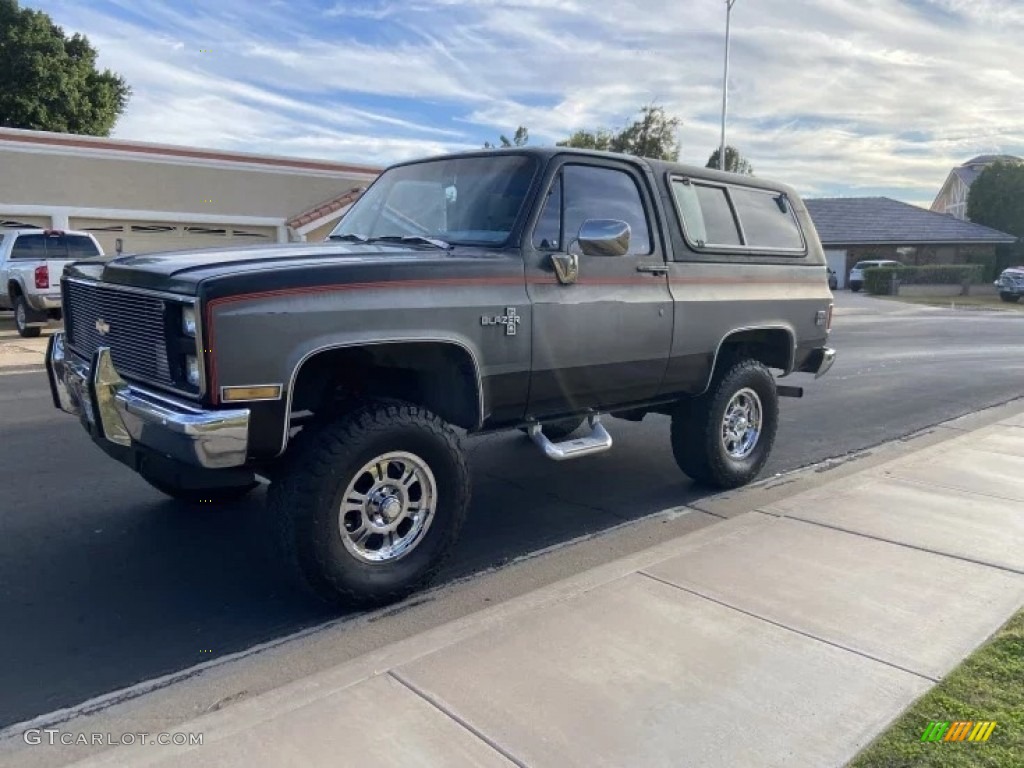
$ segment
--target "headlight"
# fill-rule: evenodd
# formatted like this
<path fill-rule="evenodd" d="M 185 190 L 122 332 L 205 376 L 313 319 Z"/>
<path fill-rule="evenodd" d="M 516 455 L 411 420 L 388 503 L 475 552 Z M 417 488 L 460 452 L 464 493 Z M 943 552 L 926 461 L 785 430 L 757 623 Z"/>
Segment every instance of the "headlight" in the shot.
<path fill-rule="evenodd" d="M 194 307 L 189 306 L 182 309 L 182 330 L 185 335 L 194 338 L 196 334 L 196 316 Z"/>
<path fill-rule="evenodd" d="M 196 356 L 190 355 L 186 357 L 186 375 L 188 383 L 193 386 L 198 387 L 200 382 L 200 371 L 199 362 Z"/>

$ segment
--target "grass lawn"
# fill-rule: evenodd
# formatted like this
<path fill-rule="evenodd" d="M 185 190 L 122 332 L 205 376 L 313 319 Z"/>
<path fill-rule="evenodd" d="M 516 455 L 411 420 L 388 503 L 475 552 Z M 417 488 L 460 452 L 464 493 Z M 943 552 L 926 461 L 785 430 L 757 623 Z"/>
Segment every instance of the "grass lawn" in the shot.
<path fill-rule="evenodd" d="M 1020 611 L 984 646 L 971 655 L 943 681 L 925 695 L 850 763 L 849 768 L 902 768 L 906 767 L 963 768 L 1021 768 L 1024 764 L 1024 611 Z M 976 721 L 981 720 L 998 722 L 988 742 L 922 742 L 921 737 L 930 721 Z"/>
<path fill-rule="evenodd" d="M 935 296 L 931 297 L 925 296 L 876 296 L 875 298 L 901 302 L 947 308 L 982 309 L 1014 311 L 1024 311 L 1024 299 L 1014 303 L 1004 302 L 997 296 L 961 296 L 947 297 Z"/>

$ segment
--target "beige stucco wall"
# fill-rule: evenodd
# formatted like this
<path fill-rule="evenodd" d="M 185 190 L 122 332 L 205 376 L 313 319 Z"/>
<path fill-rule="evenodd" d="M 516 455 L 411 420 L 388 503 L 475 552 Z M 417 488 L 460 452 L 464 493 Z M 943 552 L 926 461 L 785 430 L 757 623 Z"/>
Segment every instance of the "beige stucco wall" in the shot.
<path fill-rule="evenodd" d="M 320 242 L 325 240 L 330 233 L 337 225 L 339 221 L 335 220 L 313 230 L 306 234 L 306 242 Z"/>
<path fill-rule="evenodd" d="M 0 145 L 0 216 L 5 205 L 31 205 L 133 210 L 287 218 L 333 198 L 356 186 L 366 186 L 367 180 L 355 174 L 313 173 L 287 169 L 277 171 L 203 166 L 195 164 L 175 164 L 144 159 L 128 159 L 16 150 Z"/>

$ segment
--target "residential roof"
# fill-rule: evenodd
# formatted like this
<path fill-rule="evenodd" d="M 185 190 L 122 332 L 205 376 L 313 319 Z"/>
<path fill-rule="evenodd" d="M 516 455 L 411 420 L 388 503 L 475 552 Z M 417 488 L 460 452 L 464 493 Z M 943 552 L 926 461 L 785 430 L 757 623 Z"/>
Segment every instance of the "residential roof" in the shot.
<path fill-rule="evenodd" d="M 1018 163 L 1024 162 L 1024 159 L 1016 156 L 1010 155 L 987 154 L 978 156 L 969 160 L 963 164 L 964 166 L 981 165 L 989 165 L 997 162 Z"/>
<path fill-rule="evenodd" d="M 182 162 L 197 162 L 224 163 L 290 170 L 300 170 L 367 175 L 375 176 L 381 172 L 380 168 L 367 166 L 291 157 L 202 149 L 176 145 L 150 143 L 62 133 L 5 128 L 0 128 L 0 143 L 16 146 L 71 150 L 104 154 L 114 154 L 142 159 L 178 160 Z"/>
<path fill-rule="evenodd" d="M 317 220 L 322 219 L 351 204 L 360 197 L 365 189 L 361 187 L 356 187 L 343 194 L 301 213 L 294 216 L 287 221 L 287 226 L 297 229 Z"/>
<path fill-rule="evenodd" d="M 811 198 L 805 203 L 824 246 L 875 245 L 929 245 L 1005 244 L 1016 242 L 1017 238 L 1012 235 L 885 197 Z"/>
<path fill-rule="evenodd" d="M 991 155 L 981 155 L 969 160 L 959 167 L 954 168 L 952 172 L 958 176 L 969 188 L 972 185 L 983 170 L 989 166 L 998 162 L 1008 163 L 1012 164 L 1017 163 L 1024 163 L 1024 159 L 1010 155 Z"/>

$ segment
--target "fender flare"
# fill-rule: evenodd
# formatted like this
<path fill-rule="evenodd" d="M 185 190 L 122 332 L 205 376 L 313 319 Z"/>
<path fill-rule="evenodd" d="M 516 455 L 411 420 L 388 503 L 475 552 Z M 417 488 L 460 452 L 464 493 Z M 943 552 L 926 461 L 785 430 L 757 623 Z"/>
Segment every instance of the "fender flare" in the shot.
<path fill-rule="evenodd" d="M 314 348 L 303 354 L 293 368 L 289 378 L 285 398 L 285 408 L 284 417 L 286 421 L 290 420 L 295 386 L 303 365 L 318 354 L 340 349 L 379 346 L 394 344 L 437 344 L 455 347 L 467 354 L 473 367 L 477 393 L 476 414 L 476 427 L 479 428 L 483 422 L 485 411 L 485 397 L 480 362 L 476 353 L 468 343 L 452 337 L 430 337 L 411 336 L 372 340 L 354 340 L 325 344 Z M 289 430 L 287 422 L 283 430 L 281 447 L 277 456 L 283 455 L 289 442 Z"/>
<path fill-rule="evenodd" d="M 769 325 L 747 326 L 730 329 L 720 340 L 716 346 L 707 381 L 702 389 L 696 393 L 697 396 L 705 394 L 708 390 L 713 379 L 722 346 L 728 341 L 729 337 L 743 332 L 764 330 L 777 331 L 784 331 L 789 337 L 790 341 L 788 362 L 783 374 L 784 377 L 793 372 L 795 364 L 797 344 L 796 335 L 792 327 L 782 324 L 773 324 Z"/>

